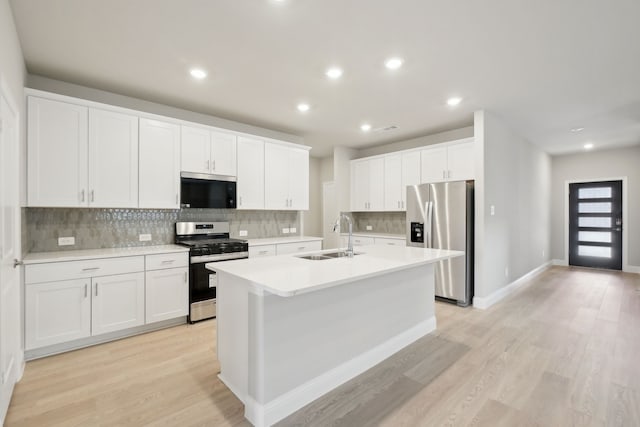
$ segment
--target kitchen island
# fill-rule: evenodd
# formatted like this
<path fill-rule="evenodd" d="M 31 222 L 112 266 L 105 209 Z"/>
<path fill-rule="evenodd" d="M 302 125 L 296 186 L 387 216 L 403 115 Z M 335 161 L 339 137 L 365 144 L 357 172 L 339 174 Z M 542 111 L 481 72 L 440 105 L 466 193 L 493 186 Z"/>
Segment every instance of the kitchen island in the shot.
<path fill-rule="evenodd" d="M 206 266 L 217 273 L 217 348 L 221 371 L 219 377 L 245 405 L 245 417 L 256 426 L 271 425 L 343 383 L 365 371 L 436 328 L 434 309 L 434 263 L 449 258 L 462 256 L 464 252 L 381 245 L 358 247 L 354 257 L 314 260 L 291 255 L 211 263 Z"/>

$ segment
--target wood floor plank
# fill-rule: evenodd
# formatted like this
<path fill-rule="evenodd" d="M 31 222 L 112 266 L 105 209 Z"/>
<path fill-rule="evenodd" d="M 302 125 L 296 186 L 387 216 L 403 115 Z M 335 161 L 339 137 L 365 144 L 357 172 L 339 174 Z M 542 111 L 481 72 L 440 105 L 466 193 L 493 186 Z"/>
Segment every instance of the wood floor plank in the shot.
<path fill-rule="evenodd" d="M 469 426 L 567 426 L 640 425 L 640 275 L 555 266 L 535 277 L 531 283 L 485 311 L 436 302 L 437 330 L 281 421 L 280 426 L 318 426 L 339 425 L 401 427 L 452 425 Z M 216 358 L 216 320 L 171 328 L 26 363 L 24 378 L 17 384 L 5 423 L 5 427 L 58 426 L 249 426 L 242 404 L 217 377 L 219 364 Z"/>

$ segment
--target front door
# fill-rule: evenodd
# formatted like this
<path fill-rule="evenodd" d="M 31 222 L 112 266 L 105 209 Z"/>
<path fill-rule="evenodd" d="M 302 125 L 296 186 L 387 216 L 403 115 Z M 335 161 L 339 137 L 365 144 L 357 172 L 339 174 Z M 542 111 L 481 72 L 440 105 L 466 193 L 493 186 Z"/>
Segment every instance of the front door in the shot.
<path fill-rule="evenodd" d="M 618 270 L 622 270 L 622 181 L 604 181 L 602 182 L 574 183 L 569 185 L 569 265 Z"/>

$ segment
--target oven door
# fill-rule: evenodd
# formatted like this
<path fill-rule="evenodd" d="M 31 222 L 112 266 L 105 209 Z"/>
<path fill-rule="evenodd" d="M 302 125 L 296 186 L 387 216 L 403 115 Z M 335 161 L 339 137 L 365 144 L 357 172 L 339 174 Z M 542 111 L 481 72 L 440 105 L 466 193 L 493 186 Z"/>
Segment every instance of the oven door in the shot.
<path fill-rule="evenodd" d="M 216 296 L 217 274 L 214 272 L 205 268 L 205 262 L 190 264 L 190 275 L 189 298 L 190 302 L 189 317 L 189 323 L 216 317 Z"/>

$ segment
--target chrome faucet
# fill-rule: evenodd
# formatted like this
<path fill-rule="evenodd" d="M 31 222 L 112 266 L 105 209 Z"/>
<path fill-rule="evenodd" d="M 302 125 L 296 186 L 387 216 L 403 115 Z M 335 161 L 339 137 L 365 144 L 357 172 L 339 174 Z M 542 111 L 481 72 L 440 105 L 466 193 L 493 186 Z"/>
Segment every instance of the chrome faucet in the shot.
<path fill-rule="evenodd" d="M 333 228 L 333 232 L 339 232 L 341 219 L 346 219 L 348 223 L 348 244 L 346 252 L 347 257 L 353 257 L 354 255 L 352 237 L 352 230 L 353 226 L 352 219 L 346 214 L 341 212 L 336 220 Z"/>

